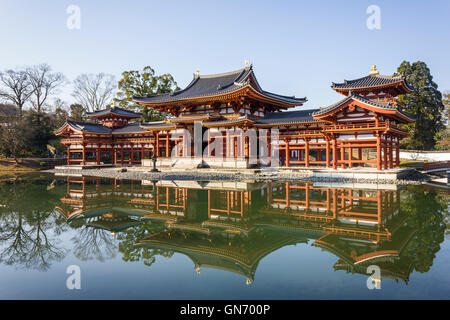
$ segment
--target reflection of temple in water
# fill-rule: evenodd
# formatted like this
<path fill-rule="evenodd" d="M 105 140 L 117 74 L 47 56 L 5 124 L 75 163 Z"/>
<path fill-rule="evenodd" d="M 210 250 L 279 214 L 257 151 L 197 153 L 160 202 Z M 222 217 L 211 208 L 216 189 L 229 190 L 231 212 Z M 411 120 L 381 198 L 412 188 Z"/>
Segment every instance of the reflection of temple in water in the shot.
<path fill-rule="evenodd" d="M 313 241 L 312 244 L 339 257 L 333 269 L 365 274 L 368 266 L 375 265 L 380 266 L 382 278 L 391 278 L 408 282 L 412 262 L 402 256 L 402 251 L 415 232 L 407 223 L 408 215 L 400 210 L 400 190 L 375 190 L 319 187 L 309 183 L 274 182 L 270 183 L 171 181 L 141 181 L 102 180 L 98 178 L 67 178 L 67 193 L 62 199 L 58 210 L 67 217 L 69 222 L 107 230 L 113 233 L 124 231 L 144 223 L 158 223 L 164 226 L 163 231 L 151 232 L 137 240 L 136 247 L 164 250 L 182 253 L 192 260 L 198 273 L 202 267 L 221 269 L 244 275 L 249 283 L 253 280 L 255 272 L 260 260 L 269 254 L 287 245 Z"/>

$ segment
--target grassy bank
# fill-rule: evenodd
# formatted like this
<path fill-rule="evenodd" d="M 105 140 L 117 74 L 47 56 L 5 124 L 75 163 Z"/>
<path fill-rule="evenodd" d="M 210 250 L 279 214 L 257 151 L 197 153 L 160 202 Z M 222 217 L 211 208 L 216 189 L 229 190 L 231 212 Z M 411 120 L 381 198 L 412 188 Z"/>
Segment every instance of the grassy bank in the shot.
<path fill-rule="evenodd" d="M 11 175 L 25 173 L 36 171 L 39 171 L 39 168 L 35 166 L 31 166 L 28 164 L 18 163 L 17 163 L 12 159 L 0 159 L 0 175 Z"/>

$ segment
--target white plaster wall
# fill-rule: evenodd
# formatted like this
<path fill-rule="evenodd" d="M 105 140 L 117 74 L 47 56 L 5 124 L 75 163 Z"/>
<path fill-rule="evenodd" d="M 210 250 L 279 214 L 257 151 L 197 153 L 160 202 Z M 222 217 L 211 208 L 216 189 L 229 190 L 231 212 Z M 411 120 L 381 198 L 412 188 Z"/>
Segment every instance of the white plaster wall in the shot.
<path fill-rule="evenodd" d="M 450 160 L 450 151 L 441 151 L 443 152 L 437 151 L 409 151 L 401 150 L 400 153 L 400 159 L 403 160 L 414 160 L 435 161 L 443 161 Z"/>

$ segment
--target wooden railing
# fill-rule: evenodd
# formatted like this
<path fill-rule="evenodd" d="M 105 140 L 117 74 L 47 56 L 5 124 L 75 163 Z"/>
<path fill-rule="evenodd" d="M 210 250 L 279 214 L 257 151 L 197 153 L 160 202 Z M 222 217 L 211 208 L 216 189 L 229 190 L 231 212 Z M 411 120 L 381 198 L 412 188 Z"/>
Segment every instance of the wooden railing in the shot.
<path fill-rule="evenodd" d="M 389 124 L 386 122 L 379 122 L 377 126 L 376 123 L 372 122 L 368 123 L 354 124 L 342 124 L 328 125 L 324 126 L 323 131 L 337 131 L 346 130 L 344 131 L 351 130 L 364 130 L 383 129 L 387 129 Z"/>

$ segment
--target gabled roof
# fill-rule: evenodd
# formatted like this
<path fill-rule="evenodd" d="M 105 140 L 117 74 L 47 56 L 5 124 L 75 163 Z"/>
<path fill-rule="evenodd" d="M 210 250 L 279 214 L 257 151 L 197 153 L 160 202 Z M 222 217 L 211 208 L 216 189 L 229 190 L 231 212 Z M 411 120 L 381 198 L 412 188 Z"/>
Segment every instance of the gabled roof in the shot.
<path fill-rule="evenodd" d="M 102 125 L 98 124 L 83 122 L 78 122 L 70 120 L 66 120 L 66 123 L 61 127 L 55 131 L 57 133 L 63 131 L 67 126 L 74 130 L 78 132 L 92 133 L 103 134 L 109 134 L 113 131 L 111 129 Z"/>
<path fill-rule="evenodd" d="M 262 118 L 256 121 L 255 126 L 258 127 L 266 127 L 282 125 L 289 125 L 307 123 L 319 122 L 319 120 L 315 120 L 312 115 L 314 111 L 315 112 L 320 109 L 312 109 L 308 110 L 303 110 L 280 112 L 274 112 L 268 113 Z"/>
<path fill-rule="evenodd" d="M 340 93 L 347 94 L 351 90 L 356 92 L 365 91 L 376 88 L 382 90 L 383 88 L 392 87 L 396 86 L 398 93 L 408 93 L 414 90 L 406 82 L 404 77 L 400 76 L 381 75 L 375 70 L 367 76 L 352 80 L 346 80 L 342 83 L 332 83 L 331 88 L 336 91 Z"/>
<path fill-rule="evenodd" d="M 405 117 L 411 121 L 414 121 L 415 117 L 412 115 L 400 109 L 398 104 L 395 104 L 390 101 L 382 101 L 374 99 L 370 99 L 361 95 L 356 94 L 350 91 L 349 95 L 345 98 L 339 101 L 338 102 L 327 107 L 321 108 L 313 113 L 312 116 L 315 118 L 326 114 L 338 108 L 348 102 L 352 100 L 360 102 L 370 107 L 375 107 L 376 109 L 390 111 L 389 113 L 397 113 L 401 115 L 405 118 Z"/>
<path fill-rule="evenodd" d="M 114 108 L 109 108 L 92 112 L 88 112 L 86 113 L 89 118 L 93 118 L 102 117 L 109 115 L 115 115 L 123 117 L 132 118 L 138 118 L 142 116 L 142 114 L 127 110 L 117 107 L 112 107 Z"/>
<path fill-rule="evenodd" d="M 297 98 L 293 96 L 285 96 L 272 93 L 262 90 L 255 77 L 253 71 L 252 66 L 238 70 L 226 73 L 207 75 L 202 75 L 196 74 L 190 84 L 182 90 L 177 91 L 170 94 L 166 94 L 143 97 L 133 96 L 133 100 L 137 103 L 152 105 L 165 104 L 169 104 L 177 102 L 182 102 L 199 99 L 215 97 L 236 92 L 246 88 L 253 90 L 255 94 L 260 96 L 276 104 L 293 106 L 300 105 L 306 102 L 306 98 Z"/>

